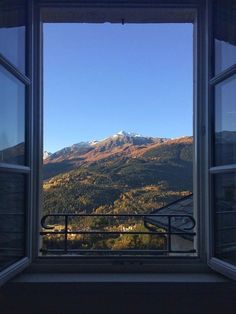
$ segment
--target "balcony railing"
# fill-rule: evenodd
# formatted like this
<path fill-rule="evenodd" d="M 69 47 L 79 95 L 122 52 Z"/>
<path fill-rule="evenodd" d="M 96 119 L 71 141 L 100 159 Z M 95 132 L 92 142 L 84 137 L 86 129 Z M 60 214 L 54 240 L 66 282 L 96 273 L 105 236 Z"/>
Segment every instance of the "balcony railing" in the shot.
<path fill-rule="evenodd" d="M 42 217 L 41 222 L 42 231 L 40 233 L 43 239 L 41 251 L 43 255 L 96 255 L 100 256 L 129 255 L 151 255 L 192 254 L 196 252 L 193 244 L 193 240 L 196 235 L 194 230 L 195 226 L 195 220 L 191 215 L 179 214 L 86 214 L 58 213 L 56 214 L 49 214 Z M 123 236 L 136 239 L 132 243 L 128 243 L 121 248 L 113 247 L 105 246 L 105 248 L 101 246 L 102 241 L 113 241 L 122 240 Z M 181 238 L 186 239 L 192 243 L 192 248 L 175 248 L 176 240 L 172 241 L 174 236 L 178 236 L 181 242 Z M 176 227 L 176 220 L 181 221 L 182 219 L 184 227 L 181 229 Z M 161 226 L 158 225 L 158 219 L 161 219 Z M 137 225 L 140 227 L 137 231 Z"/>

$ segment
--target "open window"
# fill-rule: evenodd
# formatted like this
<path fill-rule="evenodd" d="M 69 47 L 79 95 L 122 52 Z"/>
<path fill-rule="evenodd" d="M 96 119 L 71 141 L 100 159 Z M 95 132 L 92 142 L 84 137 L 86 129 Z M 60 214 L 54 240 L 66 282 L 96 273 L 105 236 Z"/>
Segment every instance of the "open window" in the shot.
<path fill-rule="evenodd" d="M 0 6 L 0 100 L 1 98 L 0 111 L 0 200 L 0 285 L 2 283 L 29 265 L 30 257 L 29 234 L 30 223 L 31 193 L 31 170 L 30 147 L 30 130 L 31 120 L 30 113 L 31 103 L 30 99 L 31 79 L 29 68 L 29 57 L 30 44 L 28 39 L 29 31 L 27 16 L 27 5 L 26 1 L 1 1 Z"/>
<path fill-rule="evenodd" d="M 146 23 L 131 23 L 129 18 L 118 23 L 80 23 L 78 18 L 78 23 L 43 23 L 43 82 L 44 97 L 43 102 L 44 158 L 43 175 L 42 238 L 40 250 L 44 257 L 55 256 L 59 257 L 71 256 L 79 258 L 88 257 L 154 257 L 158 258 L 178 256 L 187 258 L 197 256 L 197 229 L 193 192 L 196 182 L 193 177 L 195 144 L 193 132 L 193 18 L 181 23 L 154 23 L 148 23 L 148 13 Z M 167 92 L 170 87 L 172 92 Z"/>
<path fill-rule="evenodd" d="M 29 265 L 32 254 L 39 267 L 45 263 L 45 259 L 38 256 L 39 223 L 40 191 L 42 169 L 41 164 L 42 142 L 42 58 L 40 30 L 41 25 L 40 14 L 44 21 L 72 22 L 76 21 L 101 23 L 105 21 L 118 23 L 128 21 L 133 22 L 138 20 L 142 23 L 159 21 L 178 22 L 187 22 L 195 18 L 196 24 L 194 46 L 195 51 L 194 70 L 194 100 L 195 104 L 194 119 L 195 144 L 194 157 L 195 168 L 194 173 L 196 180 L 194 195 L 194 202 L 197 209 L 196 221 L 199 228 L 197 246 L 199 255 L 188 260 L 172 257 L 166 264 L 166 259 L 154 258 L 146 265 L 141 257 L 138 257 L 139 271 L 157 270 L 153 265 L 166 266 L 165 270 L 172 270 L 177 265 L 188 270 L 196 271 L 196 264 L 206 266 L 206 251 L 208 251 L 209 265 L 218 271 L 235 278 L 235 216 L 236 167 L 235 162 L 235 92 L 236 88 L 235 39 L 235 1 L 231 0 L 208 1 L 208 11 L 204 1 L 175 1 L 174 5 L 169 2 L 167 9 L 166 2 L 148 5 L 144 2 L 134 8 L 127 3 L 120 8 L 112 6 L 102 7 L 98 4 L 85 7 L 76 1 L 70 1 L 70 6 L 62 5 L 61 1 L 38 1 L 2 1 L 0 5 L 0 114 L 0 266 L 1 282 L 5 281 Z M 156 228 L 157 220 L 146 217 L 145 222 L 152 232 L 157 232 Z M 63 261 L 71 268 L 72 264 L 78 264 L 78 259 L 60 259 L 56 257 L 58 268 Z M 68 217 L 63 216 L 65 225 L 62 236 L 68 240 Z M 55 267 L 55 257 L 46 260 Z M 206 47 L 205 36 L 209 30 L 209 42 Z M 43 220 L 43 225 L 50 228 L 50 221 Z M 107 270 L 108 261 L 104 261 L 102 270 Z M 190 200 L 183 199 L 182 206 Z M 87 265 L 88 259 L 83 259 L 83 263 Z M 158 224 L 164 223 L 159 217 Z M 135 266 L 130 262 L 133 271 Z M 167 216 L 164 211 L 162 218 Z M 209 229 L 209 239 L 206 238 Z M 63 250 L 67 251 L 66 245 Z M 189 268 L 190 263 L 193 267 Z"/>
<path fill-rule="evenodd" d="M 213 25 L 212 32 L 212 51 L 211 55 L 213 56 L 211 74 L 209 83 L 210 87 L 209 110 L 210 114 L 209 118 L 210 122 L 210 152 L 211 152 L 209 169 L 210 179 L 210 253 L 209 263 L 215 269 L 223 273 L 236 278 L 236 195 L 236 2 L 231 0 L 223 1 L 218 0 L 214 2 L 212 18 Z"/>

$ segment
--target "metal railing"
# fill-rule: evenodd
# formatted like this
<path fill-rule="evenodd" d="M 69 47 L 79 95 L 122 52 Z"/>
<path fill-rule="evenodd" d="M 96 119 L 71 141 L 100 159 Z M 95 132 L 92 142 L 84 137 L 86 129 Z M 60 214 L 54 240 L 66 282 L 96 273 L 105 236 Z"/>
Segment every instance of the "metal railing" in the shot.
<path fill-rule="evenodd" d="M 49 214 L 42 217 L 41 222 L 42 231 L 40 233 L 43 239 L 41 251 L 43 255 L 55 254 L 56 255 L 97 255 L 102 256 L 119 255 L 169 255 L 172 253 L 184 254 L 188 253 L 191 254 L 196 252 L 192 244 L 192 249 L 175 249 L 172 245 L 172 236 L 188 237 L 193 243 L 193 239 L 196 234 L 194 230 L 195 226 L 195 220 L 191 215 L 183 214 L 90 214 L 58 213 L 56 214 Z M 122 249 L 102 248 L 93 247 L 87 248 L 83 248 L 83 239 L 79 241 L 71 238 L 76 237 L 90 236 L 105 237 L 106 240 L 124 236 L 125 235 L 140 237 L 144 236 L 155 237 L 162 240 L 161 245 L 154 247 L 150 243 L 150 247 L 141 248 L 139 247 L 127 247 Z M 107 223 L 102 229 L 83 228 L 77 223 L 83 219 L 90 219 L 91 221 L 99 218 L 108 219 L 113 219 L 116 229 L 112 231 L 112 225 Z M 176 218 L 181 219 L 186 222 L 188 220 L 188 227 L 178 230 L 175 225 Z M 142 231 L 131 229 L 135 219 L 141 220 L 143 227 Z M 131 227 L 125 227 L 121 230 L 117 230 L 120 221 L 125 222 Z M 166 226 L 158 226 L 158 217 L 162 219 L 166 218 Z M 59 224 L 55 222 L 58 220 Z M 150 223 L 150 217 L 152 220 Z"/>

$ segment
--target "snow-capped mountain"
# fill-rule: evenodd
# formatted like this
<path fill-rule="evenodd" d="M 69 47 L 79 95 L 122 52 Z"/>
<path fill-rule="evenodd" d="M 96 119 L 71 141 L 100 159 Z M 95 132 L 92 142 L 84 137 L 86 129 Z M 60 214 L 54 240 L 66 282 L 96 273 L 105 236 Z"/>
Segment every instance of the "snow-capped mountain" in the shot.
<path fill-rule="evenodd" d="M 146 137 L 136 133 L 128 132 L 122 130 L 117 133 L 110 136 L 101 140 L 96 140 L 85 142 L 80 142 L 71 146 L 62 149 L 52 154 L 45 152 L 44 157 L 45 162 L 61 162 L 62 160 L 83 159 L 88 157 L 94 159 L 98 154 L 101 158 L 105 153 L 107 155 L 115 153 L 121 153 L 125 150 L 126 154 L 130 152 L 139 147 L 144 147 L 148 145 L 154 144 L 161 143 L 169 139 L 166 138 Z"/>
<path fill-rule="evenodd" d="M 137 137 L 142 137 L 141 135 L 136 133 L 131 132 L 127 132 L 122 130 L 117 133 L 113 135 L 113 137 L 122 136 Z"/>
<path fill-rule="evenodd" d="M 135 146 L 133 147 L 144 145 L 149 145 L 155 143 L 162 142 L 167 139 L 160 138 L 146 137 L 139 134 L 123 131 L 121 131 L 107 138 L 100 141 L 96 144 L 96 148 L 99 152 L 111 150 L 119 147 L 130 146 Z"/>
<path fill-rule="evenodd" d="M 192 137 L 186 137 L 178 139 L 172 139 L 153 137 L 146 137 L 136 134 L 122 131 L 112 135 L 109 137 L 98 141 L 84 142 L 78 143 L 60 150 L 51 155 L 44 160 L 44 178 L 47 179 L 60 173 L 67 172 L 71 170 L 80 168 L 81 166 L 86 167 L 90 165 L 95 165 L 102 163 L 107 166 L 115 161 L 140 160 L 145 163 L 148 160 L 167 160 L 172 159 L 177 160 L 178 158 L 187 159 L 191 159 L 191 155 Z M 179 156 L 179 149 L 183 149 L 182 156 Z M 186 147 L 186 153 L 184 150 Z"/>
<path fill-rule="evenodd" d="M 48 157 L 52 155 L 52 153 L 45 151 L 43 153 L 43 160 L 47 159 Z"/>
<path fill-rule="evenodd" d="M 44 160 L 49 161 L 50 161 L 58 159 L 65 159 L 74 154 L 81 153 L 85 153 L 91 150 L 92 148 L 91 144 L 88 142 L 81 142 L 79 143 L 73 144 L 72 146 L 66 147 L 51 154 Z"/>

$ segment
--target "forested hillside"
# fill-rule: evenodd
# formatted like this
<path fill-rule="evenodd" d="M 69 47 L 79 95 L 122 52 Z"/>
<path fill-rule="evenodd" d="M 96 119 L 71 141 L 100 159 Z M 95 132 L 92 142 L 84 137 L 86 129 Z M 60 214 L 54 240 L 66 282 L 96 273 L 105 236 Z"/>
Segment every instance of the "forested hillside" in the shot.
<path fill-rule="evenodd" d="M 44 213 L 67 212 L 131 212 L 146 212 L 159 207 L 179 197 L 180 195 L 192 192 L 192 138 L 183 138 L 176 140 L 170 140 L 160 144 L 152 145 L 148 150 L 147 148 L 137 149 L 129 155 L 112 154 L 110 157 L 106 157 L 97 161 L 85 162 L 79 166 L 71 161 L 71 166 L 72 170 L 66 172 L 52 177 L 44 182 Z M 49 163 L 45 165 L 45 176 L 47 177 L 54 168 L 58 169 L 61 167 L 65 171 L 65 160 L 60 163 Z M 49 165 L 51 168 L 48 172 Z"/>
<path fill-rule="evenodd" d="M 46 158 L 44 169 L 44 180 L 43 214 L 56 213 L 103 213 L 116 214 L 129 213 L 133 214 L 140 213 L 148 213 L 163 206 L 192 192 L 192 162 L 193 148 L 191 136 L 173 140 L 163 139 L 156 140 L 149 138 L 147 142 L 143 140 L 135 143 L 129 139 L 118 138 L 118 146 L 114 140 L 106 139 L 104 143 L 99 143 L 87 148 L 68 148 Z M 72 229 L 77 227 L 84 228 L 112 228 L 116 230 L 120 228 L 128 228 L 132 225 L 133 230 L 143 230 L 143 223 L 131 221 L 123 222 L 119 221 L 113 222 L 99 218 L 92 220 L 88 219 L 73 220 Z M 133 237 L 126 237 L 121 242 L 121 237 L 103 239 L 99 238 L 87 239 L 83 238 L 82 242 L 91 247 L 127 248 L 133 245 Z M 155 240 L 141 237 L 138 246 L 142 245 L 150 247 L 150 242 L 158 246 L 163 245 L 163 239 Z"/>

